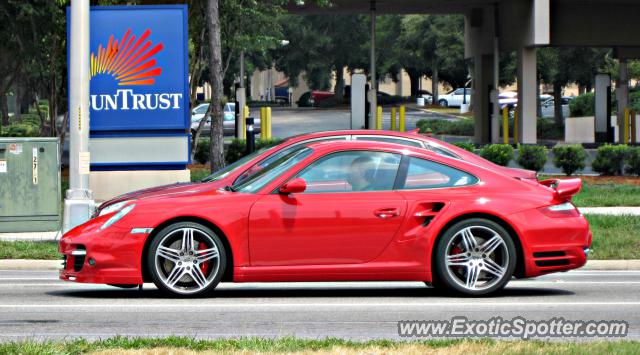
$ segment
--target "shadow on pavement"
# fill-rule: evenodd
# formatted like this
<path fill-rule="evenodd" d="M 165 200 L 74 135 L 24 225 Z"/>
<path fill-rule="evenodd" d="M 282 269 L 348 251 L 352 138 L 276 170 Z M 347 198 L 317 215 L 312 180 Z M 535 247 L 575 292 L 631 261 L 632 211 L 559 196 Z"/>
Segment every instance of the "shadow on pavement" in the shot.
<path fill-rule="evenodd" d="M 428 287 L 381 287 L 373 288 L 361 287 L 357 288 L 349 287 L 342 288 L 333 286 L 325 288 L 316 288 L 290 287 L 282 288 L 261 286 L 259 287 L 225 288 L 218 289 L 204 296 L 195 296 L 190 298 L 226 298 L 230 299 L 253 298 L 388 298 L 444 297 L 454 299 L 474 299 L 474 297 L 463 296 Z M 69 297 L 89 299 L 170 299 L 181 299 L 187 297 L 180 297 L 164 293 L 150 286 L 142 291 L 113 288 L 114 289 L 88 290 L 64 290 L 47 292 L 48 295 L 59 297 Z M 523 297 L 539 297 L 568 296 L 576 294 L 567 290 L 547 288 L 519 287 L 508 287 L 497 293 L 489 296 L 481 297 L 485 299 L 493 299 Z"/>

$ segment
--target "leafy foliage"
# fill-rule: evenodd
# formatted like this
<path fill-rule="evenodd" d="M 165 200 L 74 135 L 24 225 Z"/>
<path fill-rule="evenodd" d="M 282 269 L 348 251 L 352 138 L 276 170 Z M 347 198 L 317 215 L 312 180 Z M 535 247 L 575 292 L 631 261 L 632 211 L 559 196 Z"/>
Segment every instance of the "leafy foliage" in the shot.
<path fill-rule="evenodd" d="M 491 144 L 487 145 L 481 149 L 480 154 L 481 157 L 501 166 L 507 166 L 509 162 L 513 159 L 514 155 L 514 151 L 512 146 L 508 144 Z"/>
<path fill-rule="evenodd" d="M 614 145 L 606 144 L 598 148 L 596 158 L 592 163 L 592 167 L 594 171 L 607 175 L 622 175 L 624 168 L 625 158 L 629 149 L 628 145 Z"/>
<path fill-rule="evenodd" d="M 228 165 L 238 160 L 246 155 L 246 140 L 234 139 L 227 147 L 225 156 L 225 160 Z M 210 145 L 209 140 L 203 138 L 199 143 L 195 153 L 194 159 L 201 164 L 206 164 L 209 160 Z M 279 144 L 282 140 L 275 138 L 271 139 L 256 139 L 255 145 L 257 150 Z"/>
<path fill-rule="evenodd" d="M 582 145 L 577 144 L 575 145 L 557 145 L 553 148 L 554 160 L 555 166 L 562 169 L 565 174 L 569 176 L 584 169 L 587 156 L 586 151 Z"/>
<path fill-rule="evenodd" d="M 595 93 L 586 93 L 578 96 L 569 103 L 570 113 L 571 117 L 577 117 L 594 116 L 595 112 Z"/>
<path fill-rule="evenodd" d="M 471 152 L 474 152 L 475 148 L 475 144 L 469 141 L 467 142 L 456 142 L 452 144 L 456 146 Z"/>
<path fill-rule="evenodd" d="M 416 126 L 420 129 L 420 133 L 431 133 L 439 135 L 473 136 L 475 128 L 474 119 L 446 120 L 436 119 L 438 120 L 421 120 L 417 121 Z"/>
<path fill-rule="evenodd" d="M 547 154 L 548 152 L 546 146 L 528 145 L 519 145 L 518 152 L 517 163 L 521 166 L 526 169 L 537 171 L 541 171 L 547 161 Z"/>
<path fill-rule="evenodd" d="M 628 151 L 625 161 L 627 166 L 625 171 L 629 174 L 634 175 L 640 175 L 640 147 L 631 147 Z"/>

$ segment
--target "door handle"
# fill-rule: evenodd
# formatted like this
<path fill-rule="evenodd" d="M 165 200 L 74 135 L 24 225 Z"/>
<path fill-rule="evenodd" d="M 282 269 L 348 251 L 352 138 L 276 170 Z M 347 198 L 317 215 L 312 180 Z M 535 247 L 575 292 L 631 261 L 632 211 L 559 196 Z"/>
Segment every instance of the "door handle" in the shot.
<path fill-rule="evenodd" d="M 378 217 L 383 219 L 390 218 L 398 216 L 400 212 L 398 208 L 383 208 L 374 211 L 374 215 Z"/>

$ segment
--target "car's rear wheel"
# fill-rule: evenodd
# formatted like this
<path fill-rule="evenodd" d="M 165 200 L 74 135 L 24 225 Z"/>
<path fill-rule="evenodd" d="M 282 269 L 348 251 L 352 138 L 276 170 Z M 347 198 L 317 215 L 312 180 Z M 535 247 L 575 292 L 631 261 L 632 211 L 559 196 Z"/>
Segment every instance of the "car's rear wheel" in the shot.
<path fill-rule="evenodd" d="M 516 251 L 514 243 L 507 231 L 497 223 L 486 219 L 474 218 L 459 222 L 449 228 L 439 240 L 435 250 L 434 276 L 444 287 L 466 295 L 485 295 L 503 289 L 512 276 L 516 265 Z"/>
<path fill-rule="evenodd" d="M 213 230 L 197 223 L 187 222 L 181 222 L 169 226 L 160 231 L 151 243 L 147 260 L 149 269 L 154 283 L 160 290 L 180 295 L 202 295 L 214 289 L 220 281 L 225 270 L 226 260 L 226 255 L 224 247 L 220 239 Z"/>
<path fill-rule="evenodd" d="M 448 101 L 444 99 L 442 99 L 438 101 L 439 105 L 439 106 L 444 107 L 448 107 Z"/>

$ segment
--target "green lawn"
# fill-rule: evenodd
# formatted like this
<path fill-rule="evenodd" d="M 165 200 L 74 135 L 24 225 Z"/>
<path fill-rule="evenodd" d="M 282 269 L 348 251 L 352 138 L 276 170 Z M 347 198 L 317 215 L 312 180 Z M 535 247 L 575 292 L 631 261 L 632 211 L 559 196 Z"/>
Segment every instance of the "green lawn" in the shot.
<path fill-rule="evenodd" d="M 96 352 L 103 354 L 136 354 L 197 352 L 234 354 L 263 353 L 367 354 L 396 353 L 426 354 L 435 353 L 460 354 L 478 353 L 489 354 L 493 353 L 510 354 L 600 354 L 604 353 L 627 354 L 636 354 L 640 352 L 640 342 L 633 341 L 563 342 L 523 341 L 497 341 L 485 339 L 479 340 L 458 339 L 454 340 L 433 340 L 402 342 L 386 340 L 378 340 L 363 342 L 358 342 L 332 338 L 315 340 L 309 340 L 294 338 L 265 339 L 257 338 L 246 338 L 211 340 L 198 340 L 191 338 L 174 337 L 161 339 L 118 337 L 94 342 L 79 340 L 64 342 L 15 342 L 0 344 L 0 354 L 80 354 Z"/>
<path fill-rule="evenodd" d="M 14 242 L 0 241 L 0 259 L 30 259 L 47 260 L 60 259 L 61 255 L 57 253 L 58 244 L 54 242 L 36 242 L 16 241 Z"/>
<path fill-rule="evenodd" d="M 573 198 L 573 202 L 579 207 L 599 207 L 622 206 L 640 206 L 640 186 L 629 184 L 591 184 L 584 182 L 581 191 Z"/>
<path fill-rule="evenodd" d="M 617 216 L 587 215 L 593 235 L 593 241 L 592 245 L 593 253 L 590 257 L 593 259 L 598 259 L 602 260 L 609 259 L 640 259 L 640 218 L 636 216 Z"/>

